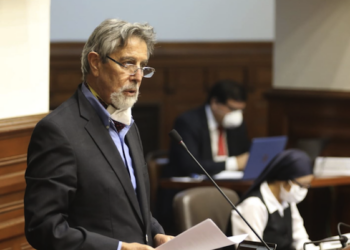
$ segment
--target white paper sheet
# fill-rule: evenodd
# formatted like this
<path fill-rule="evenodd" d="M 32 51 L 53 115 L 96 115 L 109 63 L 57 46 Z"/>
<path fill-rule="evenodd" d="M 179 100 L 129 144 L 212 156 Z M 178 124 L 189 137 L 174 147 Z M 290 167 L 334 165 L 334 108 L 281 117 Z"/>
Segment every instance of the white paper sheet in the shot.
<path fill-rule="evenodd" d="M 247 234 L 243 235 L 228 237 L 224 234 L 222 232 L 211 219 L 208 219 L 182 233 L 170 241 L 156 248 L 158 250 L 210 250 L 223 247 L 234 244 L 237 244 L 244 240 L 247 236 Z"/>
<path fill-rule="evenodd" d="M 234 179 L 232 180 L 242 179 L 244 174 L 244 172 L 242 171 L 234 171 L 224 170 L 226 171 L 222 171 L 212 177 L 216 180 L 227 180 Z"/>
<path fill-rule="evenodd" d="M 342 176 L 350 176 L 350 158 L 348 157 L 317 157 L 315 161 L 314 170 L 314 174 L 319 177 L 323 177 Z"/>

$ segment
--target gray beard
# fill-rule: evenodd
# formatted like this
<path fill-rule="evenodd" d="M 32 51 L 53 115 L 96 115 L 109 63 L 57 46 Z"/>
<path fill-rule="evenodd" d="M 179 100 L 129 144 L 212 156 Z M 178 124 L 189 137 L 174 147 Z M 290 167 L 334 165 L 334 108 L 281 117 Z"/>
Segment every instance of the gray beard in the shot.
<path fill-rule="evenodd" d="M 139 90 L 137 89 L 136 95 L 132 97 L 128 97 L 123 94 L 123 90 L 129 88 L 127 87 L 129 86 L 125 87 L 118 92 L 113 92 L 111 95 L 111 101 L 113 106 L 117 109 L 127 109 L 133 107 L 133 105 L 137 102 L 139 94 Z"/>

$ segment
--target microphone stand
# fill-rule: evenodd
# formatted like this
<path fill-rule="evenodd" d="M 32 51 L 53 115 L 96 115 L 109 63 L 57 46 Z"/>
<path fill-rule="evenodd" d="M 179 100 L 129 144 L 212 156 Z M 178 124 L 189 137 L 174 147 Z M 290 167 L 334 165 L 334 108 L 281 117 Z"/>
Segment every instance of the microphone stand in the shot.
<path fill-rule="evenodd" d="M 170 137 L 180 143 L 182 146 L 202 170 L 209 179 L 223 196 L 231 206 L 248 226 L 251 230 L 265 246 L 268 250 L 270 250 L 269 246 L 267 244 L 256 232 L 246 220 L 236 207 L 217 184 L 207 172 L 201 165 L 188 149 L 184 142 L 183 142 L 181 137 L 175 129 L 173 129 L 173 130 L 169 132 Z"/>

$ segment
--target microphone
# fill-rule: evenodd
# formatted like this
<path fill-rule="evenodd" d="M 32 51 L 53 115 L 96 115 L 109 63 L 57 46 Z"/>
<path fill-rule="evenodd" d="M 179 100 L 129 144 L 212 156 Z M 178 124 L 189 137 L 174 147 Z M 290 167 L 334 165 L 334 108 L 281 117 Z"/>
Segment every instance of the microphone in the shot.
<path fill-rule="evenodd" d="M 337 226 L 339 238 L 337 239 L 326 239 L 317 241 L 313 241 L 304 243 L 303 249 L 305 250 L 305 246 L 308 244 L 314 244 L 319 245 L 321 243 L 331 242 L 338 241 L 341 243 L 343 249 L 344 248 L 345 248 L 347 244 L 348 240 L 347 236 L 341 235 L 340 227 L 341 225 L 345 226 L 350 227 L 350 225 L 340 222 L 339 222 Z"/>
<path fill-rule="evenodd" d="M 342 235 L 338 237 L 340 238 L 339 239 L 341 243 L 343 248 L 345 248 L 347 246 L 348 238 L 346 236 Z"/>
<path fill-rule="evenodd" d="M 348 227 L 350 227 L 350 225 L 346 224 L 342 222 L 339 222 L 337 226 L 337 227 L 339 238 L 343 248 L 345 248 L 347 244 L 348 240 L 349 239 L 345 236 L 341 234 L 340 227 L 342 225 Z"/>
<path fill-rule="evenodd" d="M 348 239 L 346 236 L 341 236 L 343 235 L 339 236 L 339 239 L 327 239 L 316 241 L 305 242 L 303 246 L 303 249 L 305 250 L 306 245 L 311 244 L 319 245 L 321 243 L 331 242 L 340 241 L 342 245 L 343 249 L 346 245 L 346 243 Z"/>
<path fill-rule="evenodd" d="M 174 129 L 169 132 L 169 136 L 174 140 L 180 144 L 187 152 L 202 170 L 205 174 L 210 180 L 214 185 L 227 201 L 231 206 L 238 214 L 246 224 L 251 230 L 258 238 L 268 250 L 270 250 L 270 248 L 265 241 L 261 238 L 238 210 L 236 207 L 212 178 L 207 172 L 196 159 L 188 149 L 184 142 L 183 142 L 182 138 L 175 129 Z"/>

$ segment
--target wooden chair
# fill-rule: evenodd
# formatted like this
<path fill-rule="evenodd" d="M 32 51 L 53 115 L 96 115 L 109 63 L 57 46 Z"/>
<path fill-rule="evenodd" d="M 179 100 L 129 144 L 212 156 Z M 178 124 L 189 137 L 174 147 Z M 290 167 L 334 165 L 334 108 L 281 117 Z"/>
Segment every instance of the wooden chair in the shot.
<path fill-rule="evenodd" d="M 232 208 L 225 198 L 222 195 L 215 187 L 196 187 L 198 188 L 193 188 L 182 191 L 176 195 L 173 201 L 173 206 L 176 225 L 179 232 L 180 233 L 186 230 L 208 218 L 211 218 L 218 227 L 225 233 L 227 228 L 228 222 L 230 218 Z M 230 189 L 222 188 L 223 191 L 234 204 L 238 202 L 239 198 L 236 192 Z"/>
<path fill-rule="evenodd" d="M 168 163 L 168 151 L 166 150 L 157 150 L 147 154 L 146 158 L 146 162 L 147 162 L 150 181 L 150 190 L 151 210 L 153 214 L 155 209 L 157 198 L 157 194 L 159 186 L 159 181 L 161 177 L 163 167 L 167 165 Z"/>

